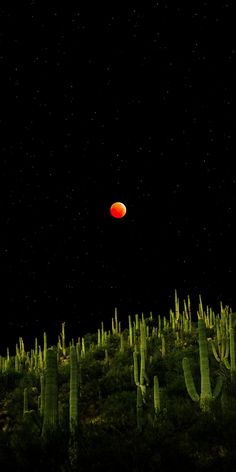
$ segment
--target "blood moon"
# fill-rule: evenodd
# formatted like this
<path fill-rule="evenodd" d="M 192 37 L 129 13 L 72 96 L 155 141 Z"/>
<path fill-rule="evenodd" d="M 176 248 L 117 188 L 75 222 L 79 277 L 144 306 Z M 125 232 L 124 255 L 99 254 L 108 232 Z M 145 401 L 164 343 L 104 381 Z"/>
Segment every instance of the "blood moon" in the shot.
<path fill-rule="evenodd" d="M 110 210 L 111 215 L 115 218 L 121 218 L 125 216 L 126 212 L 126 207 L 123 203 L 119 202 L 116 202 L 111 205 Z"/>

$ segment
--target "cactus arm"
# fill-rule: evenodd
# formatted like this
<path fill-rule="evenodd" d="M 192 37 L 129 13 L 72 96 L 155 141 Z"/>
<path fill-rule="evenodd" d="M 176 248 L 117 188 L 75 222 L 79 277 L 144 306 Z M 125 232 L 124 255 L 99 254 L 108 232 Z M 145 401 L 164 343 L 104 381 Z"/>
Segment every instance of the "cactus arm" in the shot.
<path fill-rule="evenodd" d="M 138 372 L 138 361 L 137 354 L 134 350 L 133 354 L 134 364 L 134 381 L 137 387 L 138 385 L 139 387 Z"/>
<path fill-rule="evenodd" d="M 223 357 L 228 358 L 229 354 L 229 341 L 227 337 L 226 341 L 225 356 Z"/>
<path fill-rule="evenodd" d="M 224 364 L 227 369 L 230 369 L 231 368 L 229 363 L 228 359 L 224 359 Z"/>
<path fill-rule="evenodd" d="M 219 395 L 221 391 L 223 384 L 223 380 L 222 376 L 218 376 L 217 379 L 214 391 L 213 392 L 213 398 L 216 399 Z"/>
<path fill-rule="evenodd" d="M 184 357 L 182 361 L 182 363 L 184 374 L 185 382 L 187 390 L 189 395 L 193 401 L 198 402 L 199 400 L 199 396 L 196 390 L 193 378 L 190 367 L 189 360 L 188 358 Z"/>
<path fill-rule="evenodd" d="M 212 351 L 214 356 L 218 363 L 219 361 L 220 363 L 220 359 L 217 353 L 215 343 L 212 339 L 211 342 Z"/>
<path fill-rule="evenodd" d="M 66 351 L 65 336 L 65 322 L 63 322 L 62 325 L 62 334 L 61 332 L 62 340 L 62 348 L 63 356 L 67 357 L 66 356 Z"/>

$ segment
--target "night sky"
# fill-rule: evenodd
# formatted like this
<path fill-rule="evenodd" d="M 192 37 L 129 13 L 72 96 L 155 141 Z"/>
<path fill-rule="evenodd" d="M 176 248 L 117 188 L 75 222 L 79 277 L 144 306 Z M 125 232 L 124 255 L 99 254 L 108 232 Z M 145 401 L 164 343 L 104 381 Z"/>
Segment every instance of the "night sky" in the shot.
<path fill-rule="evenodd" d="M 235 220 L 236 200 L 235 141 L 236 115 L 235 111 L 236 63 L 235 18 L 231 1 L 146 1 L 142 7 L 112 2 L 104 9 L 99 2 L 84 1 L 59 3 L 35 1 L 3 1 L 0 8 L 1 128 L 0 187 L 1 191 L 0 236 L 1 308 L 0 348 L 13 344 L 19 335 L 29 339 L 48 331 L 56 343 L 62 321 L 66 321 L 68 338 L 96 331 L 104 320 L 106 330 L 110 329 L 115 306 L 123 329 L 128 326 L 128 315 L 138 313 L 169 316 L 169 310 L 174 308 L 174 289 L 178 293 L 181 311 L 189 293 L 195 317 L 200 293 L 204 303 L 219 313 L 220 301 L 236 310 L 236 233 Z M 109 208 L 116 201 L 124 202 L 127 214 L 121 219 L 112 218 Z"/>

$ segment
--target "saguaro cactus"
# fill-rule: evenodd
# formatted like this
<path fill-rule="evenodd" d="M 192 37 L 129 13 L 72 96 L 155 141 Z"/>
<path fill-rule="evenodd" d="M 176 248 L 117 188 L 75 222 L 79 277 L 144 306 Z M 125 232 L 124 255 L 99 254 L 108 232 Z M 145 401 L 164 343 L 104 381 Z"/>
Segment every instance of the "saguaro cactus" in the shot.
<path fill-rule="evenodd" d="M 70 407 L 69 411 L 70 419 L 69 417 L 70 427 L 70 433 L 74 433 L 76 427 L 78 422 L 78 365 L 76 349 L 74 345 L 70 346 Z"/>
<path fill-rule="evenodd" d="M 41 392 L 39 396 L 39 406 L 40 414 L 43 418 L 44 414 L 45 396 L 45 380 L 43 372 L 40 376 L 40 388 Z"/>
<path fill-rule="evenodd" d="M 66 350 L 65 335 L 65 322 L 63 322 L 62 325 L 62 331 L 61 335 L 62 339 L 62 348 L 63 356 L 66 357 Z"/>
<path fill-rule="evenodd" d="M 141 330 L 140 349 L 140 375 L 138 369 L 138 352 L 134 351 L 133 353 L 134 367 L 134 381 L 137 387 L 137 401 L 136 405 L 137 421 L 137 427 L 140 432 L 143 426 L 144 416 L 143 417 L 144 412 L 143 408 L 146 403 L 146 388 L 149 384 L 149 379 L 148 379 L 145 367 L 146 355 L 146 348 L 145 350 L 146 345 L 145 332 L 144 328 L 146 323 L 142 322 L 140 332 Z"/>
<path fill-rule="evenodd" d="M 138 370 L 138 354 L 135 350 L 133 353 L 134 365 L 134 380 L 137 387 L 140 387 L 144 405 L 146 402 L 146 385 L 149 385 L 149 380 L 147 376 L 146 369 L 146 344 L 145 333 L 142 326 L 141 327 L 140 352 L 140 377 L 139 379 Z"/>
<path fill-rule="evenodd" d="M 223 381 L 220 375 L 217 380 L 216 386 L 213 394 L 212 394 L 210 378 L 209 362 L 207 340 L 206 335 L 205 324 L 204 320 L 200 318 L 198 321 L 199 347 L 200 366 L 201 382 L 201 390 L 200 397 L 197 393 L 190 367 L 188 358 L 184 357 L 182 363 L 184 374 L 186 387 L 189 394 L 193 401 L 199 401 L 200 407 L 203 411 L 210 411 L 211 403 L 220 393 Z"/>
<path fill-rule="evenodd" d="M 230 343 L 229 347 L 230 355 L 230 364 L 227 358 L 224 361 L 225 366 L 229 369 L 230 369 L 231 375 L 231 380 L 233 380 L 235 378 L 236 374 L 236 369 L 235 350 L 235 339 L 234 335 L 235 317 L 235 313 L 231 313 L 229 319 L 229 331 Z"/>
<path fill-rule="evenodd" d="M 58 382 L 57 375 L 58 377 L 57 366 L 57 351 L 52 348 L 47 349 L 46 358 L 45 384 L 44 402 L 43 421 L 42 436 L 45 437 L 49 431 L 55 431 L 58 425 Z"/>
<path fill-rule="evenodd" d="M 216 341 L 212 340 L 211 341 L 211 345 L 213 354 L 217 362 L 221 364 L 227 362 L 229 353 L 229 342 L 226 331 L 218 325 L 216 326 L 217 332 L 217 337 Z"/>
<path fill-rule="evenodd" d="M 160 398 L 159 382 L 158 377 L 156 374 L 154 377 L 154 389 L 153 393 L 154 401 L 154 410 L 156 415 L 158 415 L 161 409 Z"/>

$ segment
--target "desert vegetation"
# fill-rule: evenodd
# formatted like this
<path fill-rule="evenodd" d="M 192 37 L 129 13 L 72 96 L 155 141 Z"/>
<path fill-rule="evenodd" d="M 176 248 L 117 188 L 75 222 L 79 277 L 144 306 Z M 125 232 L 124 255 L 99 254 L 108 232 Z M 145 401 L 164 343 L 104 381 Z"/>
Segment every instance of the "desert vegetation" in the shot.
<path fill-rule="evenodd" d="M 226 471 L 236 463 L 236 393 L 235 334 L 236 314 L 227 306 L 220 305 L 219 314 L 208 307 L 204 308 L 199 295 L 199 308 L 193 322 L 190 299 L 184 300 L 182 313 L 179 308 L 179 300 L 175 290 L 175 309 L 166 316 L 158 315 L 155 320 L 151 311 L 148 316 L 135 314 L 133 319 L 129 314 L 127 326 L 122 329 L 116 308 L 110 331 L 105 330 L 103 321 L 96 332 L 68 340 L 66 336 L 66 323 L 62 323 L 62 328 L 55 345 L 48 346 L 46 332 L 42 337 L 42 346 L 37 338 L 29 351 L 24 347 L 24 338 L 20 337 L 14 353 L 7 350 L 6 355 L 0 356 L 0 470 L 21 472 L 45 470 L 67 472 L 82 471 L 168 471 L 180 466 L 183 471 Z"/>

